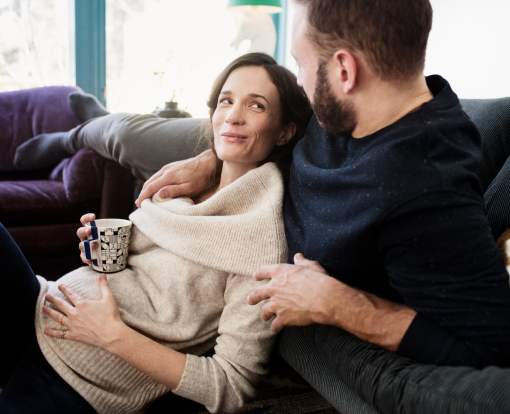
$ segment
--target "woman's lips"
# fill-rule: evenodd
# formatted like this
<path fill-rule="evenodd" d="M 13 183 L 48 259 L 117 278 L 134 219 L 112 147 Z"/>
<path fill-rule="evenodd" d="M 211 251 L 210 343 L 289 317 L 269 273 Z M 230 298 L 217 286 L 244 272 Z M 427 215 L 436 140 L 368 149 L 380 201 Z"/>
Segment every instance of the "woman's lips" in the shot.
<path fill-rule="evenodd" d="M 248 138 L 248 136 L 236 133 L 229 132 L 225 132 L 220 134 L 225 141 L 232 142 L 241 142 Z"/>

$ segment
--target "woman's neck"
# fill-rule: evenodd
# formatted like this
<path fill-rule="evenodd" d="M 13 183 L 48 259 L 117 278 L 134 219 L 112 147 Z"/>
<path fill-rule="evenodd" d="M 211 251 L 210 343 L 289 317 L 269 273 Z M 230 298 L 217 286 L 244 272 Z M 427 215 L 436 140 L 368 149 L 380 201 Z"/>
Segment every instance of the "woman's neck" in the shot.
<path fill-rule="evenodd" d="M 224 161 L 223 163 L 221 175 L 219 185 L 215 186 L 194 198 L 193 199 L 194 203 L 198 204 L 205 201 L 211 197 L 219 191 L 229 185 L 252 169 L 256 168 L 259 164 L 235 163 Z"/>
<path fill-rule="evenodd" d="M 245 174 L 249 171 L 257 167 L 258 163 L 253 164 L 241 163 L 236 163 L 228 162 L 224 161 L 221 174 L 220 182 L 216 192 L 220 190 L 233 182 Z"/>

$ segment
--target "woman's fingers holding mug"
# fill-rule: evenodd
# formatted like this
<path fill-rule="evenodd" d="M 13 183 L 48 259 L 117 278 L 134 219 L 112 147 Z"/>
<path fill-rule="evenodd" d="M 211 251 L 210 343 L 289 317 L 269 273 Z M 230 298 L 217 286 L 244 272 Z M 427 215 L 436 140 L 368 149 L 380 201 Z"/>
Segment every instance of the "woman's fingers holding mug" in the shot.
<path fill-rule="evenodd" d="M 98 249 L 98 244 L 97 242 L 96 242 L 89 243 L 89 245 L 91 250 L 95 250 Z M 84 244 L 85 244 L 83 240 L 79 245 L 79 248 L 81 252 L 85 252 L 85 248 Z"/>
<path fill-rule="evenodd" d="M 96 215 L 92 213 L 88 213 L 88 214 L 83 215 L 80 219 L 81 224 L 84 226 L 88 223 L 94 220 L 95 220 Z"/>
<path fill-rule="evenodd" d="M 91 228 L 86 226 L 86 224 L 94 220 L 95 220 L 95 214 L 91 213 L 83 215 L 80 219 L 80 221 L 83 226 L 84 227 L 80 227 L 77 231 L 77 235 L 80 239 L 82 241 L 86 240 L 91 233 L 92 232 Z"/>
<path fill-rule="evenodd" d="M 92 231 L 90 227 L 80 227 L 77 231 L 77 235 L 79 238 L 81 242 L 88 239 L 86 238 L 90 235 Z"/>
<path fill-rule="evenodd" d="M 86 258 L 86 256 L 84 246 L 84 242 L 81 242 L 79 245 L 80 253 L 80 257 L 83 263 L 87 264 L 91 264 L 92 262 L 92 260 Z M 95 243 L 91 243 L 90 245 L 92 249 L 97 249 L 97 244 Z"/>

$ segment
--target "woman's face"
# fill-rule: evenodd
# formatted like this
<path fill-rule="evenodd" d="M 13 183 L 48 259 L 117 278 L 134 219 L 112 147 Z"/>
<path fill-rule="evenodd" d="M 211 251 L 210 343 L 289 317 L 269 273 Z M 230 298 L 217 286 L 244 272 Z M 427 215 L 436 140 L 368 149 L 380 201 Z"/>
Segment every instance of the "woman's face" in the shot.
<path fill-rule="evenodd" d="M 225 162 L 236 163 L 241 163 L 254 168 L 271 153 L 275 145 L 283 145 L 290 139 L 288 129 L 280 124 L 281 112 L 281 106 L 278 91 L 264 68 L 255 66 L 246 66 L 235 69 L 228 77 L 222 88 L 212 120 L 215 147 L 218 157 Z"/>

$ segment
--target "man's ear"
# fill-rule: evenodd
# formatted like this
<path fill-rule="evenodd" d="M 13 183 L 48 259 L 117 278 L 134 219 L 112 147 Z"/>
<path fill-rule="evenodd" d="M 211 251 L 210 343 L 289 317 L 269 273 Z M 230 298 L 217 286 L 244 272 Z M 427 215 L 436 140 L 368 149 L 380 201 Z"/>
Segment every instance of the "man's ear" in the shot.
<path fill-rule="evenodd" d="M 280 146 L 284 145 L 290 141 L 295 134 L 296 132 L 297 127 L 296 127 L 295 123 L 291 122 L 285 126 L 279 138 L 276 143 L 276 146 Z"/>
<path fill-rule="evenodd" d="M 356 84 L 357 77 L 358 71 L 358 65 L 356 59 L 353 54 L 349 51 L 345 49 L 340 49 L 335 52 L 333 57 L 335 70 L 335 74 L 337 78 L 341 83 L 341 87 L 344 94 L 347 94 L 353 90 Z"/>

